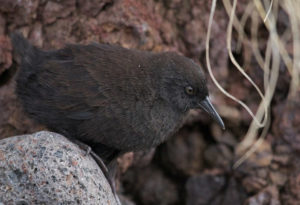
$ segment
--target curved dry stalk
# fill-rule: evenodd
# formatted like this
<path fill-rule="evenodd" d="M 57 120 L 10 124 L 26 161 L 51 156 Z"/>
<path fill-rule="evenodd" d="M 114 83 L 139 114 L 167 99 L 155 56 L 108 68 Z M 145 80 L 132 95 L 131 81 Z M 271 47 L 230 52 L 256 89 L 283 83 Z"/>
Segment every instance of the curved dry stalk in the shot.
<path fill-rule="evenodd" d="M 276 35 L 271 38 L 274 38 L 274 42 L 275 42 L 277 47 L 279 50 L 281 56 L 291 76 L 292 74 L 292 66 L 293 64 L 291 59 L 288 53 L 285 48 L 283 43 L 277 34 L 276 32 Z M 261 18 L 264 19 L 266 15 L 266 13 L 260 1 L 258 0 L 253 0 L 257 10 Z M 269 21 L 264 22 L 264 23 L 269 31 L 270 31 L 270 18 Z"/>
<path fill-rule="evenodd" d="M 216 2 L 218 0 L 213 0 L 209 19 L 207 35 L 206 40 L 206 60 L 207 66 L 209 73 L 210 76 L 215 85 L 217 86 L 222 93 L 236 102 L 243 106 L 252 117 L 257 124 L 257 125 L 261 126 L 265 125 L 258 121 L 250 109 L 246 104 L 239 100 L 235 97 L 228 93 L 218 82 L 215 78 L 212 72 L 210 61 L 209 52 L 209 43 L 210 39 L 211 29 L 213 18 L 215 12 Z M 246 73 L 242 71 L 244 74 Z M 245 75 L 249 78 L 247 75 L 247 74 Z M 253 82 L 251 79 L 250 80 Z M 232 17 L 231 19 L 233 19 Z"/>
<path fill-rule="evenodd" d="M 263 21 L 263 22 L 267 22 L 266 21 L 272 9 L 273 1 L 274 0 L 271 0 L 271 3 L 268 10 L 266 15 Z"/>
<path fill-rule="evenodd" d="M 209 20 L 206 42 L 206 61 L 209 74 L 215 84 L 223 94 L 230 98 L 244 107 L 253 119 L 247 133 L 242 141 L 235 150 L 238 155 L 248 149 L 248 151 L 235 163 L 234 168 L 238 166 L 257 150 L 259 146 L 264 140 L 268 132 L 270 125 L 270 110 L 271 102 L 273 98 L 279 74 L 280 62 L 282 59 L 289 73 L 292 77 L 289 96 L 293 96 L 298 92 L 300 87 L 299 83 L 300 77 L 300 34 L 299 28 L 300 20 L 300 13 L 294 9 L 300 7 L 300 1 L 296 0 L 283 1 L 273 0 L 264 0 L 265 6 L 269 10 L 266 12 L 260 0 L 254 0 L 247 5 L 245 13 L 240 22 L 235 14 L 237 0 L 233 0 L 232 6 L 229 0 L 223 0 L 224 7 L 230 18 L 227 30 L 227 38 L 226 40 L 228 53 L 231 61 L 235 66 L 255 88 L 262 99 L 256 112 L 255 116 L 247 105 L 230 94 L 222 88 L 213 75 L 210 63 L 209 52 L 209 43 L 212 23 L 217 0 L 213 0 Z M 251 42 L 253 54 L 258 64 L 264 71 L 264 84 L 265 96 L 261 91 L 248 75 L 244 71 L 242 67 L 238 64 L 232 53 L 231 44 L 232 33 L 233 25 L 239 35 L 239 43 L 243 41 Z M 284 7 L 288 14 L 292 25 L 291 29 L 293 40 L 293 49 L 294 59 L 290 57 L 285 47 L 285 43 L 291 38 L 287 30 L 283 33 L 283 39 L 280 39 L 276 29 L 277 18 L 280 7 Z M 258 41 L 258 35 L 259 23 L 258 14 L 261 20 L 265 25 L 269 33 L 269 37 L 266 50 L 264 55 L 260 53 Z M 244 27 L 249 17 L 248 12 L 252 14 L 251 40 L 245 39 L 245 34 Z M 258 140 L 256 140 L 259 128 L 263 127 L 265 125 Z"/>
<path fill-rule="evenodd" d="M 264 72 L 264 86 L 265 92 L 266 92 L 269 85 L 270 75 L 270 64 L 272 53 L 271 46 L 271 42 L 269 37 L 267 46 L 266 50 L 264 66 L 263 68 Z"/>
<path fill-rule="evenodd" d="M 255 122 L 259 128 L 264 127 L 266 123 L 267 119 L 267 113 L 268 107 L 265 102 L 265 97 L 262 93 L 260 89 L 258 87 L 249 76 L 245 73 L 243 69 L 238 63 L 232 53 L 231 45 L 232 31 L 233 19 L 236 8 L 237 0 L 234 0 L 233 2 L 233 6 L 230 17 L 229 24 L 227 28 L 227 48 L 231 61 L 235 66 L 242 74 L 253 86 L 259 94 L 262 100 L 262 102 L 264 106 L 264 110 L 265 112 L 263 122 L 259 122 L 262 120 L 260 120 L 255 116 L 251 116 L 253 117 L 253 121 L 251 122 Z"/>
<path fill-rule="evenodd" d="M 256 116 L 258 119 L 262 119 L 265 113 L 264 112 L 264 106 L 268 106 L 269 107 L 274 94 L 277 82 L 279 72 L 280 62 L 280 57 L 278 49 L 277 45 L 276 47 L 277 42 L 275 42 L 275 39 L 277 39 L 273 37 L 277 35 L 276 26 L 276 21 L 275 16 L 270 14 L 268 19 L 269 23 L 269 27 L 270 29 L 269 31 L 270 35 L 269 40 L 271 43 L 272 53 L 272 57 L 273 61 L 272 64 L 272 68 L 270 76 L 270 81 L 265 75 L 264 80 L 268 80 L 263 84 L 268 88 L 266 89 L 265 102 L 261 102 L 257 111 Z M 254 142 L 258 132 L 258 127 L 252 120 L 252 122 L 244 139 L 238 146 L 236 150 L 238 154 L 243 152 L 247 149 L 252 146 Z M 246 154 L 252 153 L 256 150 L 255 148 L 251 148 Z M 239 164 L 244 160 L 246 159 L 244 154 L 242 157 L 243 159 L 241 162 L 239 159 L 238 164 Z M 263 67 L 265 68 L 263 69 L 268 72 L 268 68 Z M 265 136 L 261 135 L 259 139 L 260 139 Z"/>
<path fill-rule="evenodd" d="M 235 28 L 239 33 L 240 35 L 240 32 L 244 34 L 242 35 L 245 35 L 243 27 L 240 22 L 236 16 L 234 16 L 233 19 L 233 24 Z M 225 10 L 227 13 L 229 17 L 230 15 L 230 13 L 232 9 L 232 4 L 231 6 L 230 0 L 222 0 Z"/>
<path fill-rule="evenodd" d="M 272 67 L 270 79 L 267 78 L 266 73 L 264 79 L 265 80 L 266 80 L 265 86 L 266 94 L 266 100 L 269 106 L 270 104 L 274 94 L 279 74 L 280 62 L 280 56 L 277 48 L 272 41 L 269 40 L 269 41 L 266 53 L 265 69 L 263 70 L 268 70 L 269 63 L 271 55 L 271 49 L 270 49 L 272 46 Z M 253 123 L 251 124 L 247 134 L 245 138 L 240 144 L 237 149 L 239 152 L 239 148 L 242 151 L 250 147 L 250 149 L 244 154 L 242 156 L 234 165 L 233 168 L 236 168 L 254 153 L 258 148 L 264 140 L 268 132 L 270 125 L 270 115 L 266 124 L 258 140 L 253 144 L 254 140 L 254 137 L 256 137 L 258 131 L 257 126 Z M 264 110 L 263 109 L 262 102 L 259 109 L 258 108 L 257 117 L 261 117 Z M 269 115 L 270 113 L 270 109 L 269 107 L 268 114 Z"/>
<path fill-rule="evenodd" d="M 299 70 L 298 70 L 300 66 L 300 46 L 299 27 L 299 23 L 297 17 L 297 15 L 293 15 L 298 12 L 294 9 L 297 5 L 297 3 L 293 0 L 289 1 L 286 1 L 282 3 L 284 4 L 287 9 L 288 13 L 291 23 L 291 28 L 293 36 L 293 52 L 294 56 L 292 78 L 290 85 L 289 98 L 294 98 L 297 94 L 298 89 L 299 91 Z"/>
<path fill-rule="evenodd" d="M 264 60 L 261 54 L 260 53 L 258 46 L 257 33 L 259 25 L 258 17 L 256 12 L 253 12 L 251 16 L 252 21 L 251 24 L 251 44 L 254 56 L 260 67 L 263 69 L 264 65 Z"/>
<path fill-rule="evenodd" d="M 254 153 L 258 150 L 259 146 L 263 143 L 270 127 L 270 119 L 268 118 L 266 125 L 263 130 L 261 135 L 258 140 L 254 143 L 246 153 L 234 163 L 233 168 L 234 169 L 236 169 L 238 167 Z M 268 114 L 269 116 L 269 112 L 268 110 Z"/>
<path fill-rule="evenodd" d="M 242 44 L 243 40 L 244 41 L 245 31 L 244 33 L 244 28 L 246 23 L 254 8 L 254 6 L 251 1 L 247 6 L 243 15 L 241 18 L 240 25 L 241 25 L 238 31 L 238 35 L 237 48 L 238 51 L 241 50 Z M 247 39 L 245 39 L 245 40 L 249 40 Z"/>

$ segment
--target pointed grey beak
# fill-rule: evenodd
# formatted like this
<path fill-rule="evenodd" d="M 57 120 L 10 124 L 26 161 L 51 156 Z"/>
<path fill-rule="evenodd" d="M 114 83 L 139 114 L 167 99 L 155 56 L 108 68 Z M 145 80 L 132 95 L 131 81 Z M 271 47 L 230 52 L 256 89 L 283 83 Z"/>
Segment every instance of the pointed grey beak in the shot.
<path fill-rule="evenodd" d="M 221 118 L 211 103 L 209 97 L 207 96 L 206 98 L 199 103 L 200 108 L 207 112 L 222 128 L 224 130 L 225 130 L 225 126 Z"/>

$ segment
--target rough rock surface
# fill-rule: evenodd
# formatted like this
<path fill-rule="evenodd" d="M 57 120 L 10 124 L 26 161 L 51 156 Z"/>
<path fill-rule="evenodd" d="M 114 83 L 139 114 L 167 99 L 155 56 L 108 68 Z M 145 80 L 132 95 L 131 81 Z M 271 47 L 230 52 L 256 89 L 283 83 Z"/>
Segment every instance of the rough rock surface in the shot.
<path fill-rule="evenodd" d="M 167 204 L 180 205 L 199 201 L 204 203 L 208 202 L 213 205 L 242 204 L 271 204 L 277 201 L 284 205 L 291 204 L 299 205 L 300 197 L 300 122 L 300 91 L 292 98 L 288 98 L 289 88 L 291 78 L 282 62 L 271 111 L 271 128 L 261 148 L 237 169 L 232 169 L 233 163 L 237 160 L 236 147 L 246 134 L 251 118 L 245 110 L 219 92 L 208 76 L 208 82 L 212 100 L 226 124 L 226 131 L 221 130 L 204 112 L 193 111 L 183 129 L 167 143 L 150 152 L 130 153 L 118 160 L 120 167 L 117 184 L 118 191 L 124 195 L 129 204 L 131 199 L 137 205 L 154 204 Z M 205 69 L 205 41 L 212 0 L 205 1 L 195 0 L 147 0 L 141 1 L 127 0 L 0 0 L 0 139 L 45 129 L 28 118 L 24 113 L 14 91 L 14 79 L 19 67 L 9 40 L 10 33 L 17 30 L 22 32 L 30 42 L 44 49 L 58 49 L 69 43 L 77 43 L 86 44 L 91 42 L 112 43 L 125 47 L 157 52 L 170 50 L 178 52 L 193 59 Z M 218 1 L 211 32 L 210 53 L 212 68 L 216 78 L 226 90 L 247 104 L 255 112 L 260 100 L 254 88 L 234 67 L 230 62 L 227 51 L 226 40 L 228 17 L 223 2 L 233 1 Z M 238 37 L 233 29 L 232 46 L 234 55 L 241 65 L 246 65 L 245 70 L 259 87 L 263 88 L 263 73 L 256 61 L 248 41 L 241 42 L 242 48 L 238 49 Z M 287 13 L 280 11 L 278 18 L 278 32 L 282 34 L 289 33 L 283 31 L 289 26 Z M 265 51 L 267 34 L 262 22 L 259 26 L 259 48 L 262 55 Z M 239 19 L 245 14 L 245 10 L 252 1 L 240 0 L 237 4 L 237 11 L 236 15 Z M 245 36 L 251 36 L 252 22 L 248 19 L 245 26 Z M 292 39 L 286 41 L 289 55 L 294 57 Z M 224 184 L 209 183 L 216 178 L 222 179 Z M 221 188 L 217 193 L 213 187 Z M 210 193 L 200 199 L 206 191 Z"/>
<path fill-rule="evenodd" d="M 64 137 L 58 134 L 50 132 L 43 131 L 28 135 L 22 135 L 4 139 L 0 141 L 0 203 L 10 204 L 91 204 L 112 205 L 116 203 L 109 184 L 101 171 L 91 156 L 86 156 L 83 150 L 69 141 Z"/>

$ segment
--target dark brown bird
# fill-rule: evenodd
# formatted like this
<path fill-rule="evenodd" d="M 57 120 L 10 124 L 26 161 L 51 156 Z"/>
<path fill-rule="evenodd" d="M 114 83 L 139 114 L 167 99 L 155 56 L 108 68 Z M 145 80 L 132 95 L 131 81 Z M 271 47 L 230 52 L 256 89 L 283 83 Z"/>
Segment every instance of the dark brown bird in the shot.
<path fill-rule="evenodd" d="M 22 103 L 26 112 L 35 120 L 45 125 L 51 130 L 76 139 L 89 145 L 107 164 L 121 153 L 129 151 L 142 150 L 156 146 L 163 142 L 171 136 L 180 128 L 184 117 L 190 109 L 203 109 L 224 128 L 223 122 L 209 100 L 205 77 L 200 67 L 191 60 L 172 52 L 156 53 L 127 49 L 114 45 L 98 44 L 94 43 L 87 45 L 68 45 L 63 49 L 48 51 L 41 50 L 33 46 L 19 34 L 12 34 L 12 41 L 14 49 L 21 57 L 21 67 L 18 75 L 16 92 Z"/>

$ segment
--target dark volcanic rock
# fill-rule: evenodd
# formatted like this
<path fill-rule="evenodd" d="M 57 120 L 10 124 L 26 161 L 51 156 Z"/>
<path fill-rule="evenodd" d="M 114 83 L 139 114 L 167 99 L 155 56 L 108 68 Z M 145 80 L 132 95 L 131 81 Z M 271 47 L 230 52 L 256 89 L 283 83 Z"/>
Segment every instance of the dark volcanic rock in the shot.
<path fill-rule="evenodd" d="M 228 181 L 228 183 L 224 192 L 220 198 L 222 199 L 221 202 L 222 203 L 214 203 L 217 205 L 226 205 L 230 204 L 235 205 L 243 204 L 247 196 L 245 192 L 241 186 L 235 178 L 231 177 Z"/>
<path fill-rule="evenodd" d="M 210 146 L 206 149 L 204 154 L 205 160 L 211 167 L 217 167 L 226 169 L 230 169 L 230 167 L 232 163 L 233 158 L 233 154 L 231 150 L 226 145 L 222 144 L 218 144 L 216 145 L 212 145 Z"/>
<path fill-rule="evenodd" d="M 173 174 L 184 176 L 190 176 L 200 172 L 203 166 L 203 153 L 206 146 L 205 142 L 202 136 L 199 132 L 193 130 L 193 132 L 183 129 L 163 145 L 159 148 L 159 152 L 161 160 L 162 160 L 162 164 L 167 170 Z"/>
<path fill-rule="evenodd" d="M 129 190 L 137 198 L 139 202 L 138 204 L 149 205 L 153 205 L 162 204 L 160 205 L 175 204 L 177 201 L 178 203 L 179 195 L 178 189 L 173 181 L 168 178 L 162 171 L 155 166 L 151 166 L 144 168 L 132 169 L 128 170 L 123 179 L 123 183 L 127 191 Z"/>
<path fill-rule="evenodd" d="M 299 125 L 300 121 L 300 91 L 298 92 L 297 92 L 296 96 L 288 101 L 285 106 L 281 112 L 282 115 L 278 115 L 281 117 L 280 120 L 279 127 L 277 128 L 283 137 L 283 139 L 287 141 L 295 151 L 300 151 L 300 129 Z"/>
<path fill-rule="evenodd" d="M 189 205 L 203 205 L 210 204 L 224 187 L 225 183 L 225 177 L 216 175 L 204 174 L 200 174 L 202 175 L 190 177 L 187 182 L 186 185 L 186 193 L 187 191 L 186 204 Z"/>

